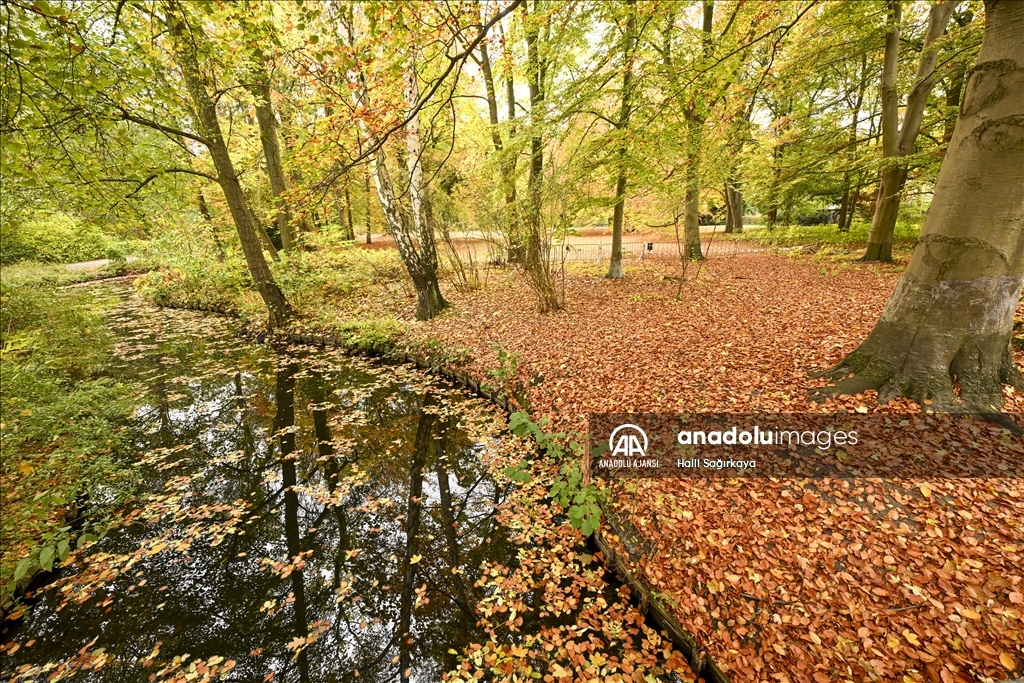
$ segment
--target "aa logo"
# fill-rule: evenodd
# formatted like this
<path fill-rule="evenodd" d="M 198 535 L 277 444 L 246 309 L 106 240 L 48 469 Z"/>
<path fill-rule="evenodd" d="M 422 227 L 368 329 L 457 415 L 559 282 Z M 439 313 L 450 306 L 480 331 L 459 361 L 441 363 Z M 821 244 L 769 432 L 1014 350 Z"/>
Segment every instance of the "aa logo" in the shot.
<path fill-rule="evenodd" d="M 638 426 L 631 424 L 623 424 L 613 430 L 609 438 L 609 445 L 612 457 L 618 456 L 631 458 L 644 457 L 648 446 L 648 439 L 646 433 Z"/>

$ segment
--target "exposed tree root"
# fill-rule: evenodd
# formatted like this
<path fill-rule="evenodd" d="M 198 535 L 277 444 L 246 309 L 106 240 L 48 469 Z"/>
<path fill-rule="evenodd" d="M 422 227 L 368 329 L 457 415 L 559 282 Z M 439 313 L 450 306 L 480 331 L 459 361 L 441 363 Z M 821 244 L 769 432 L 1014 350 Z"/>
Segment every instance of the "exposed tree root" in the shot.
<path fill-rule="evenodd" d="M 808 391 L 809 399 L 818 403 L 835 396 L 858 394 L 877 389 L 879 404 L 885 404 L 895 398 L 904 397 L 915 401 L 928 411 L 977 416 L 1019 434 L 1024 434 L 1024 429 L 1003 412 L 1003 383 L 1024 391 L 1024 381 L 1010 354 L 1009 339 L 995 339 L 989 335 L 958 338 L 951 335 L 923 339 L 916 334 L 905 344 L 899 343 L 907 329 L 898 330 L 882 322 L 859 348 L 836 365 L 811 376 L 830 379 L 835 384 Z"/>

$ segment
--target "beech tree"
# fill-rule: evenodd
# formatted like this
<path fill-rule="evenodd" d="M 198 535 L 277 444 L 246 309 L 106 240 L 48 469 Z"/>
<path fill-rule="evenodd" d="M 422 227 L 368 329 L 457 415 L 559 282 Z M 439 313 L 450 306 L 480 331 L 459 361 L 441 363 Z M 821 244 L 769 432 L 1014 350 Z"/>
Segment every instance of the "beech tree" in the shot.
<path fill-rule="evenodd" d="M 223 192 L 235 225 L 248 269 L 269 313 L 269 327 L 274 328 L 284 323 L 290 315 L 291 309 L 273 277 L 260 245 L 259 229 L 244 195 L 222 132 L 214 98 L 209 88 L 207 76 L 199 61 L 199 55 L 208 53 L 210 46 L 203 43 L 205 35 L 200 21 L 189 21 L 188 8 L 175 0 L 169 0 L 164 6 L 164 21 L 171 36 L 175 59 L 179 65 L 185 86 L 193 105 L 200 135 L 194 137 L 207 148 L 217 172 L 216 179 Z"/>
<path fill-rule="evenodd" d="M 623 278 L 622 265 L 622 234 L 627 182 L 627 143 L 625 136 L 629 123 L 633 105 L 633 72 L 638 40 L 635 0 L 626 0 L 628 13 L 623 34 L 623 70 L 620 100 L 620 112 L 615 126 L 616 130 L 623 138 L 619 143 L 617 171 L 612 226 L 612 242 L 610 263 L 607 277 L 611 279 Z"/>
<path fill-rule="evenodd" d="M 1024 281 L 1024 65 L 1024 3 L 1007 0 L 986 0 L 984 39 L 975 65 L 967 80 L 963 104 L 938 178 L 933 201 L 913 255 L 874 329 L 856 350 L 824 374 L 838 383 L 816 391 L 814 396 L 854 394 L 877 388 L 880 403 L 901 395 L 915 400 L 930 410 L 982 414 L 998 419 L 1003 405 L 1002 383 L 1024 389 L 1024 382 L 1012 361 L 1010 343 L 1013 321 Z"/>
<path fill-rule="evenodd" d="M 957 3 L 953 1 L 932 4 L 913 89 L 908 97 L 902 124 L 899 120 L 899 97 L 897 85 L 900 39 L 901 6 L 899 0 L 890 0 L 890 21 L 885 40 L 885 53 L 881 84 L 881 121 L 883 158 L 889 161 L 883 169 L 866 252 L 862 261 L 892 261 L 892 242 L 902 194 L 909 170 L 903 157 L 913 153 L 921 127 L 925 106 L 935 80 L 935 67 L 938 51 L 934 44 L 943 34 Z"/>
<path fill-rule="evenodd" d="M 261 45 L 272 42 L 274 28 L 271 22 L 260 21 L 261 17 L 252 18 L 242 15 L 240 19 L 254 45 L 252 49 L 248 73 L 242 76 L 247 81 L 244 85 L 254 98 L 256 115 L 267 174 L 276 206 L 275 220 L 277 224 L 283 250 L 288 252 L 293 248 L 295 240 L 292 213 L 286 200 L 287 184 L 285 171 L 282 160 L 282 148 L 278 132 L 278 122 L 271 98 L 271 80 L 265 52 Z"/>

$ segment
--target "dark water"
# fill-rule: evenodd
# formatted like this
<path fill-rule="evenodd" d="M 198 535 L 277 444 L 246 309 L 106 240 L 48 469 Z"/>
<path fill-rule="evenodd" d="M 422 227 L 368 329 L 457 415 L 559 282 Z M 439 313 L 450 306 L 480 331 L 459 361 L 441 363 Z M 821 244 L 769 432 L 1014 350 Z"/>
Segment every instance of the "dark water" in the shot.
<path fill-rule="evenodd" d="M 141 492 L 123 524 L 72 560 L 56 582 L 33 595 L 31 610 L 19 621 L 5 623 L 1 640 L 18 642 L 20 648 L 0 658 L 4 679 L 47 680 L 56 674 L 91 681 L 201 680 L 274 681 L 434 681 L 456 666 L 464 646 L 485 639 L 474 611 L 484 589 L 474 586 L 481 561 L 514 564 L 516 550 L 493 515 L 506 494 L 487 474 L 488 451 L 499 446 L 501 420 L 480 402 L 409 369 L 356 360 L 328 351 L 258 345 L 235 338 L 226 321 L 197 314 L 154 310 L 126 302 L 111 317 L 119 338 L 120 374 L 145 384 L 135 422 Z"/>

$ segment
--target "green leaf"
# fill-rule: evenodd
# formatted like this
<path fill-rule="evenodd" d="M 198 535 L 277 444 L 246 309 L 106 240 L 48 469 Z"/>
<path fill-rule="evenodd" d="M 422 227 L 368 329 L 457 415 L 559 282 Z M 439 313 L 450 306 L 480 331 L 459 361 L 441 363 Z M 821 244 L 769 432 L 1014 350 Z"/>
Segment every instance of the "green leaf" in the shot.
<path fill-rule="evenodd" d="M 52 571 L 53 563 L 55 555 L 55 546 L 47 546 L 40 551 L 39 562 L 40 566 L 47 572 Z"/>
<path fill-rule="evenodd" d="M 36 565 L 32 558 L 28 557 L 21 560 L 17 566 L 14 575 L 14 581 L 19 582 L 29 576 L 30 571 L 34 569 Z"/>

